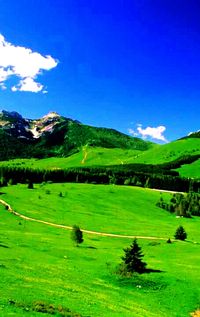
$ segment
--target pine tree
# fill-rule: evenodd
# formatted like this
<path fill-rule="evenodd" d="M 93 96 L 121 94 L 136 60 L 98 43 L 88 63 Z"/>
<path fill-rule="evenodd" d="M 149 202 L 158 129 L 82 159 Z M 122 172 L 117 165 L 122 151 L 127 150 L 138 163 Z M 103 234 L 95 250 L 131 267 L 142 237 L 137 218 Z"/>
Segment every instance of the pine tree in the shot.
<path fill-rule="evenodd" d="M 7 186 L 7 181 L 5 177 L 3 175 L 0 180 L 0 186 L 3 186 L 1 187 L 6 186 Z"/>
<path fill-rule="evenodd" d="M 74 225 L 72 229 L 71 235 L 71 239 L 76 243 L 76 247 L 77 246 L 83 242 L 84 241 L 83 236 L 83 234 L 79 227 L 76 225 Z"/>
<path fill-rule="evenodd" d="M 126 271 L 130 273 L 136 272 L 139 273 L 144 273 L 145 271 L 146 263 L 141 260 L 144 255 L 142 254 L 141 247 L 138 245 L 137 240 L 138 239 L 134 239 L 132 244 L 128 248 L 124 249 L 125 255 L 122 257 L 123 263 L 125 266 Z"/>
<path fill-rule="evenodd" d="M 184 227 L 180 225 L 177 229 L 174 236 L 175 238 L 176 239 L 184 241 L 187 237 L 187 234 L 184 228 L 182 228 Z"/>
<path fill-rule="evenodd" d="M 172 243 L 170 237 L 166 242 L 169 244 L 171 244 Z"/>
<path fill-rule="evenodd" d="M 29 180 L 28 183 L 28 187 L 26 188 L 30 189 L 33 189 L 34 188 L 33 183 L 33 182 Z"/>

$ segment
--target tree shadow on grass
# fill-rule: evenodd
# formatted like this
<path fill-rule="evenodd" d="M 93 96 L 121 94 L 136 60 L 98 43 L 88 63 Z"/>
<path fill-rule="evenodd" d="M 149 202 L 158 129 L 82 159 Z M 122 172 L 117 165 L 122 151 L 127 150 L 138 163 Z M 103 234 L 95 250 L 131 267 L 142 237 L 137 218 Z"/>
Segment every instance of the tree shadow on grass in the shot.
<path fill-rule="evenodd" d="M 0 247 L 6 248 L 10 248 L 8 246 L 1 244 L 0 243 Z"/>
<path fill-rule="evenodd" d="M 82 246 L 82 248 L 93 249 L 98 249 L 96 247 L 92 246 Z"/>
<path fill-rule="evenodd" d="M 150 272 L 159 273 L 163 272 L 159 270 L 147 269 L 143 274 L 137 273 L 136 272 L 131 274 L 131 273 L 127 275 L 119 275 L 116 271 L 112 276 L 113 279 L 112 282 L 115 283 L 121 287 L 129 287 L 133 288 L 142 289 L 145 291 L 158 292 L 162 289 L 166 288 L 167 286 L 166 281 L 164 281 L 163 276 L 158 276 L 154 278 L 153 275 L 149 275 L 144 273 L 152 273 Z"/>
<path fill-rule="evenodd" d="M 200 243 L 195 241 L 188 240 L 184 240 L 184 242 L 197 245 L 200 245 Z"/>
<path fill-rule="evenodd" d="M 158 269 L 154 269 L 148 268 L 147 269 L 146 268 L 144 272 L 141 273 L 162 273 L 166 272 Z"/>
<path fill-rule="evenodd" d="M 101 239 L 97 238 L 89 238 L 89 240 L 94 241 L 99 241 Z"/>

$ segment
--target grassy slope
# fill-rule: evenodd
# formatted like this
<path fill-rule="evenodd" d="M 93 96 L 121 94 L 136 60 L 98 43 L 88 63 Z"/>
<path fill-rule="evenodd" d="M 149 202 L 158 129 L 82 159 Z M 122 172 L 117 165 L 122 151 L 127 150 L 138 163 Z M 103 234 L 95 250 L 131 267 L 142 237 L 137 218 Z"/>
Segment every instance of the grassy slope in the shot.
<path fill-rule="evenodd" d="M 9 165 L 22 166 L 26 166 L 34 168 L 65 168 L 77 166 L 105 165 L 115 164 L 130 163 L 134 160 L 135 156 L 142 151 L 135 150 L 113 149 L 99 148 L 83 147 L 79 152 L 73 155 L 66 158 L 58 158 L 58 157 L 43 159 L 16 159 L 8 161 L 4 161 L 0 162 L 0 166 Z"/>
<path fill-rule="evenodd" d="M 183 165 L 178 169 L 177 170 L 180 174 L 183 177 L 196 178 L 200 179 L 200 159 L 188 165 Z"/>
<path fill-rule="evenodd" d="M 21 226 L 18 218 L 8 213 L 4 208 L 0 207 L 1 224 L 0 229 L 1 245 L 6 245 L 10 248 L 0 247 L 1 251 L 0 263 L 1 281 L 0 316 L 33 316 L 44 315 L 38 313 L 22 312 L 20 308 L 14 308 L 8 305 L 8 298 L 29 304 L 35 300 L 45 300 L 50 303 L 61 304 L 87 316 L 99 316 L 180 317 L 185 317 L 199 305 L 200 298 L 199 275 L 199 244 L 176 242 L 170 245 L 163 241 L 156 244 L 150 241 L 140 240 L 145 256 L 145 260 L 151 268 L 163 270 L 163 273 L 152 273 L 131 280 L 120 279 L 111 273 L 113 267 L 118 264 L 123 253 L 122 249 L 130 244 L 130 240 L 95 236 L 84 234 L 85 242 L 81 247 L 77 248 L 73 246 L 67 231 L 21 220 Z M 11 203 L 16 210 L 28 215 L 60 223 L 72 224 L 76 223 L 85 228 L 114 232 L 163 236 L 167 238 L 171 236 L 177 226 L 182 223 L 189 234 L 189 239 L 199 241 L 199 229 L 200 219 L 177 219 L 172 215 L 155 207 L 155 202 L 159 199 L 160 193 L 137 188 L 110 186 L 100 186 L 80 184 L 52 184 L 29 190 L 24 186 L 15 186 L 2 189 L 6 194 L 0 197 Z M 62 190 L 64 197 L 57 196 Z M 46 194 L 46 190 L 51 190 L 50 195 Z M 170 194 L 162 194 L 167 198 Z M 138 284 L 143 287 L 137 289 Z"/>
<path fill-rule="evenodd" d="M 96 148 L 84 146 L 80 151 L 80 152 L 66 158 L 51 158 L 38 160 L 36 159 L 23 159 L 13 160 L 2 162 L 0 162 L 0 166 L 5 165 L 26 166 L 36 168 L 65 168 L 77 166 L 107 165 L 121 164 L 134 163 L 143 163 L 156 164 L 168 162 L 175 160 L 180 157 L 186 155 L 191 155 L 200 154 L 200 139 L 195 139 L 189 138 L 162 145 L 152 145 L 152 148 L 146 151 L 131 150 L 119 149 L 116 148 L 114 149 Z"/>
<path fill-rule="evenodd" d="M 189 139 L 184 139 L 175 141 L 150 150 L 146 151 L 139 156 L 133 161 L 136 163 L 143 163 L 156 164 L 168 162 L 175 160 L 182 156 L 187 155 L 193 155 L 200 154 L 200 139 L 194 138 L 187 138 Z"/>
<path fill-rule="evenodd" d="M 39 219 L 60 224 L 72 225 L 76 223 L 85 229 L 119 234 L 136 235 L 145 235 L 169 238 L 168 237 L 173 235 L 178 220 L 174 216 L 162 211 L 161 209 L 155 206 L 161 195 L 156 191 L 134 187 L 106 185 L 74 184 L 67 184 L 58 184 L 36 185 L 34 190 L 28 190 L 26 185 L 11 186 L 5 189 L 6 194 L 5 198 L 10 204 L 14 206 L 16 211 L 21 211 L 25 215 Z M 171 194 L 162 193 L 163 198 L 171 197 Z M 64 197 L 58 196 L 61 191 Z M 198 239 L 195 237 L 189 237 L 192 239 Z M 45 193 L 49 190 L 50 194 Z M 186 221 L 189 225 L 191 222 Z"/>
<path fill-rule="evenodd" d="M 43 158 L 51 156 L 66 156 L 76 152 L 83 146 L 89 145 L 97 147 L 110 148 L 116 148 L 140 150 L 143 151 L 149 149 L 154 144 L 141 139 L 132 137 L 113 129 L 93 127 L 79 123 L 76 121 L 62 117 L 53 119 L 53 122 L 42 118 L 42 120 L 37 121 L 37 127 L 44 132 L 44 129 L 48 128 L 48 124 L 55 122 L 53 131 L 50 133 L 44 133 L 40 138 L 36 139 L 32 138 L 32 134 L 27 132 L 24 128 L 25 120 L 11 117 L 8 115 L 0 115 L 1 126 L 6 122 L 6 128 L 0 128 L 0 159 L 3 160 L 10 158 L 27 158 L 36 157 Z M 29 121 L 33 128 L 34 124 Z"/>

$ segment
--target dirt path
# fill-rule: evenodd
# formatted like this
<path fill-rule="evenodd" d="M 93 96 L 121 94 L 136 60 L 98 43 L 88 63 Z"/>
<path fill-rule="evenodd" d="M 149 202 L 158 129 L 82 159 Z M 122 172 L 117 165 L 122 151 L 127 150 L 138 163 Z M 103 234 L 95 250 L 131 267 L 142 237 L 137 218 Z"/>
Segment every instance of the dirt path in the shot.
<path fill-rule="evenodd" d="M 82 148 L 83 154 L 83 158 L 81 162 L 81 164 L 85 164 L 85 162 L 87 158 L 88 154 L 87 149 L 87 145 Z"/>
<path fill-rule="evenodd" d="M 167 190 L 157 189 L 151 188 L 151 190 L 160 192 L 169 193 L 176 194 L 174 193 L 186 194 L 184 192 L 174 191 Z"/>
<path fill-rule="evenodd" d="M 11 206 L 5 201 L 1 199 L 0 198 L 0 203 L 11 213 L 16 216 L 21 218 L 22 219 L 35 222 L 44 224 L 50 226 L 58 228 L 60 228 L 68 230 L 72 230 L 73 227 L 64 225 L 57 224 L 41 220 L 29 217 L 21 214 L 13 210 Z M 83 233 L 91 234 L 95 235 L 112 237 L 121 238 L 127 238 L 132 239 L 136 238 L 138 239 L 157 240 L 167 240 L 167 238 L 158 237 L 144 236 L 143 236 L 123 235 L 119 234 L 106 233 L 93 231 L 82 229 L 81 229 Z M 173 239 L 170 240 L 173 241 Z"/>

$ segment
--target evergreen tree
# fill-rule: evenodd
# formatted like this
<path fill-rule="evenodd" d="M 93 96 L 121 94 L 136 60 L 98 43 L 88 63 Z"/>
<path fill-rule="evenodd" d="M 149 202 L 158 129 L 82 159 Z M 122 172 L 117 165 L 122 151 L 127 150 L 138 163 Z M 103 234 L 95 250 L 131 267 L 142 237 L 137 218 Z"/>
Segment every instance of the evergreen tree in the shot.
<path fill-rule="evenodd" d="M 151 188 L 150 183 L 150 178 L 148 177 L 145 182 L 144 187 L 147 188 Z"/>
<path fill-rule="evenodd" d="M 14 185 L 14 181 L 11 177 L 8 182 L 9 185 Z"/>
<path fill-rule="evenodd" d="M 33 183 L 32 181 L 28 181 L 28 189 L 33 189 L 34 188 Z"/>
<path fill-rule="evenodd" d="M 138 245 L 137 240 L 138 239 L 134 239 L 132 244 L 128 248 L 124 249 L 125 255 L 122 257 L 123 263 L 125 266 L 125 270 L 129 273 L 137 272 L 138 273 L 144 273 L 145 271 L 146 263 L 142 261 L 142 257 L 145 256 L 142 254 L 141 247 Z"/>
<path fill-rule="evenodd" d="M 129 185 L 131 184 L 131 180 L 132 179 L 128 178 L 124 180 L 124 185 L 128 186 Z"/>
<path fill-rule="evenodd" d="M 116 176 L 114 175 L 110 175 L 109 178 L 109 184 L 111 184 L 115 185 L 117 182 Z"/>
<path fill-rule="evenodd" d="M 72 242 L 73 240 L 76 244 L 76 246 L 77 246 L 83 242 L 84 241 L 83 236 L 83 234 L 80 228 L 76 225 L 74 225 L 72 229 L 71 236 Z"/>
<path fill-rule="evenodd" d="M 182 228 L 184 227 L 180 225 L 177 229 L 174 236 L 175 238 L 176 239 L 184 241 L 187 237 L 187 234 L 184 228 Z"/>
<path fill-rule="evenodd" d="M 3 186 L 1 187 L 6 186 L 7 186 L 7 181 L 5 177 L 3 175 L 0 180 L 0 186 Z"/>

